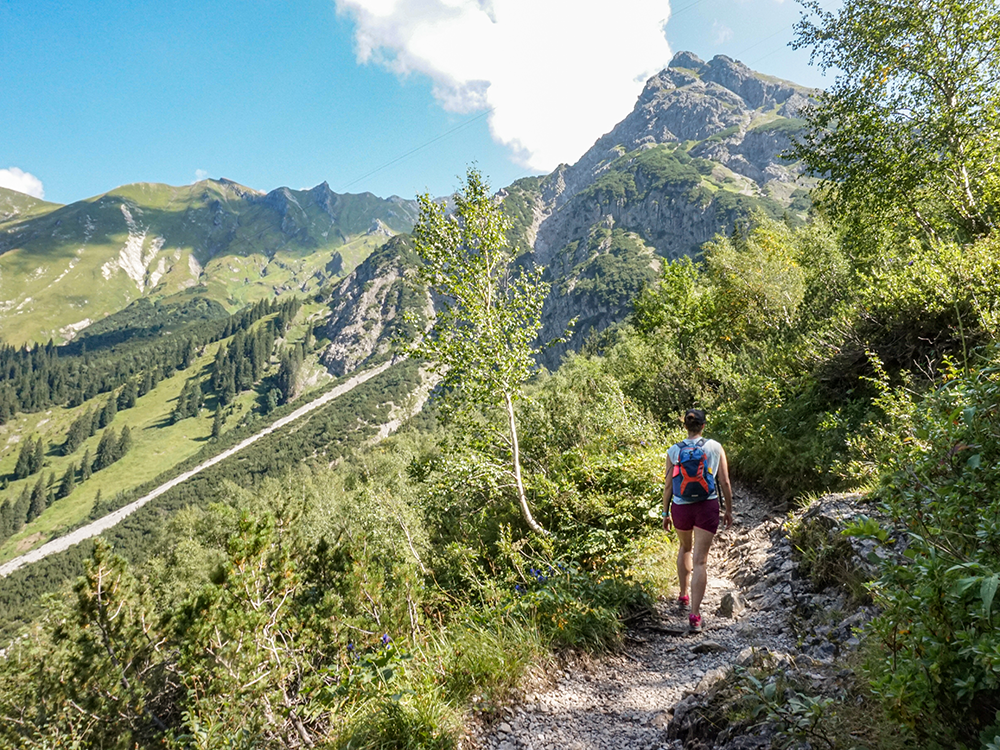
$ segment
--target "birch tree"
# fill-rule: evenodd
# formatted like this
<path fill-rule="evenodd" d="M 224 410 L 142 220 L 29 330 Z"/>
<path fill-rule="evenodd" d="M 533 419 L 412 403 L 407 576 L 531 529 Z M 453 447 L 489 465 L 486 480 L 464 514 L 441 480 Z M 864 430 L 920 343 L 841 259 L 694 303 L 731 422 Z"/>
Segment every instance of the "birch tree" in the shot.
<path fill-rule="evenodd" d="M 1000 8 L 997 0 L 846 0 L 834 11 L 825 10 L 817 0 L 799 0 L 804 10 L 793 47 L 808 47 L 820 69 L 838 72 L 834 84 L 820 96 L 819 105 L 804 112 L 809 124 L 804 137 L 793 151 L 829 188 L 834 215 L 857 211 L 910 216 L 929 240 L 956 233 L 963 240 L 992 233 L 1000 220 Z"/>
<path fill-rule="evenodd" d="M 548 533 L 534 519 L 527 500 L 521 473 L 517 422 L 514 405 L 521 394 L 521 387 L 535 368 L 536 340 L 541 324 L 541 310 L 549 285 L 541 279 L 541 268 L 514 267 L 515 255 L 507 240 L 509 222 L 480 171 L 469 168 L 464 186 L 454 195 L 455 212 L 448 216 L 445 207 L 426 194 L 418 196 L 420 215 L 413 233 L 416 251 L 423 262 L 419 278 L 438 297 L 429 332 L 413 350 L 430 361 L 442 375 L 444 385 L 453 387 L 455 393 L 474 402 L 503 407 L 507 424 L 505 440 L 522 516 L 533 532 Z"/>

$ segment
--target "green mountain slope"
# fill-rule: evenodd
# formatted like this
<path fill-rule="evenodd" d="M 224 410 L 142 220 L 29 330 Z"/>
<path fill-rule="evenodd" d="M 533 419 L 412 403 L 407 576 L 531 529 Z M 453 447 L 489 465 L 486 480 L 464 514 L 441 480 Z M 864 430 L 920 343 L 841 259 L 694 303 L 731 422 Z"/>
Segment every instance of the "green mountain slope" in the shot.
<path fill-rule="evenodd" d="M 7 224 L 28 218 L 58 208 L 59 204 L 47 202 L 16 191 L 0 187 L 0 228 Z"/>
<path fill-rule="evenodd" d="M 45 340 L 67 341 L 88 326 L 139 298 L 167 299 L 179 294 L 199 296 L 220 303 L 228 310 L 290 290 L 308 292 L 349 272 L 390 235 L 409 230 L 416 215 L 415 203 L 397 198 L 381 199 L 370 194 L 338 195 L 325 183 L 305 192 L 283 188 L 264 194 L 226 180 L 209 180 L 182 187 L 145 183 L 125 186 L 100 196 L 64 206 L 12 197 L 0 207 L 10 218 L 0 224 L 0 339 L 13 344 Z"/>

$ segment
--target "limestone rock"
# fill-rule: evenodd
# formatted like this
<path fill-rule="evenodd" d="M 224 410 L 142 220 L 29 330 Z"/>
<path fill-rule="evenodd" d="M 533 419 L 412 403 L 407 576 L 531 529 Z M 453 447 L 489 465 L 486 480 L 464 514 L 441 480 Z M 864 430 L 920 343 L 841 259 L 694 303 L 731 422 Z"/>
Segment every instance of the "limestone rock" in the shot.
<path fill-rule="evenodd" d="M 338 285 L 331 294 L 331 309 L 323 334 L 331 340 L 321 356 L 321 361 L 334 376 L 342 376 L 354 370 L 371 357 L 388 352 L 394 336 L 402 322 L 405 287 L 403 278 L 409 263 L 404 239 L 393 239 L 374 253 Z"/>
<path fill-rule="evenodd" d="M 746 607 L 741 595 L 735 591 L 731 591 L 723 595 L 719 606 L 715 614 L 720 617 L 732 618 L 736 618 L 745 611 Z"/>
<path fill-rule="evenodd" d="M 649 78 L 631 113 L 597 141 L 574 165 L 560 167 L 518 198 L 531 207 L 521 215 L 531 219 L 523 228 L 523 240 L 532 245 L 534 262 L 547 268 L 553 287 L 544 309 L 541 342 L 562 338 L 570 320 L 578 319 L 569 340 L 546 349 L 541 359 L 546 366 L 555 367 L 566 351 L 578 348 L 587 337 L 622 319 L 632 308 L 632 292 L 617 296 L 595 293 L 589 270 L 607 249 L 594 240 L 606 229 L 629 233 L 647 255 L 632 258 L 629 273 L 616 269 L 619 278 L 635 277 L 644 262 L 653 272 L 663 261 L 694 254 L 717 233 L 728 231 L 740 212 L 739 201 L 771 201 L 787 209 L 800 170 L 780 156 L 791 144 L 789 135 L 797 126 L 794 120 L 811 99 L 812 90 L 756 73 L 738 61 L 720 55 L 706 63 L 690 52 L 679 52 L 667 68 Z M 716 187 L 700 193 L 701 181 L 666 175 L 674 169 L 667 154 L 661 155 L 663 172 L 634 166 L 635 155 L 667 144 L 685 159 L 691 156 Z"/>

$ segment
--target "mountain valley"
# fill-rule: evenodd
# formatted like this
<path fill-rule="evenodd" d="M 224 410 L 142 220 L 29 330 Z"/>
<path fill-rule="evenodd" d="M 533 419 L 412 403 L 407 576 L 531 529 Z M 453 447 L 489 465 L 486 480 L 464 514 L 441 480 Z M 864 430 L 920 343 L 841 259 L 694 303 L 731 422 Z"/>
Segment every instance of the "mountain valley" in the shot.
<path fill-rule="evenodd" d="M 794 44 L 839 75 L 823 93 L 755 72 L 737 60 L 682 52 L 647 81 L 633 108 L 575 162 L 498 187 L 473 164 L 451 197 L 336 194 L 328 185 L 264 192 L 221 178 L 182 186 L 137 182 L 65 206 L 0 189 L 0 748 L 226 749 L 255 747 L 456 750 L 609 746 L 665 750 L 1000 748 L 999 641 L 993 610 L 1000 612 L 1000 233 L 1000 89 L 997 2 L 908 4 L 847 0 L 835 12 L 804 2 Z M 45 195 L 35 175 L 11 167 L 0 178 Z M 694 467 L 673 465 L 670 449 L 688 437 Z M 594 85 L 582 108 L 603 106 Z"/>

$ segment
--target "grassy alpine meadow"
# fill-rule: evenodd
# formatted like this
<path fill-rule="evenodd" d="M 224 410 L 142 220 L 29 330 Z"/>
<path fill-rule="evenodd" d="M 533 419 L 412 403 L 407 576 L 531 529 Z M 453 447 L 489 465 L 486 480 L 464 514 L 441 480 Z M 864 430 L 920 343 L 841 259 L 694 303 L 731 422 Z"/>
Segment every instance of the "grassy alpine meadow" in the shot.
<path fill-rule="evenodd" d="M 100 410 L 114 394 L 102 394 L 74 408 L 54 408 L 38 414 L 23 414 L 0 428 L 0 439 L 6 434 L 6 448 L 0 456 L 0 475 L 12 476 L 23 440 L 40 438 L 45 446 L 45 459 L 41 472 L 20 480 L 10 481 L 0 500 L 8 499 L 13 503 L 27 487 L 30 491 L 42 476 L 46 483 L 53 476 L 57 486 L 70 466 L 76 466 L 78 479 L 72 493 L 51 503 L 40 516 L 27 524 L 0 545 L 0 560 L 8 560 L 88 520 L 101 509 L 93 507 L 98 497 L 105 502 L 170 473 L 171 469 L 203 451 L 211 441 L 218 399 L 210 393 L 196 416 L 174 421 L 173 416 L 179 396 L 187 383 L 208 381 L 218 348 L 230 342 L 226 339 L 206 347 L 190 366 L 162 380 L 149 392 L 137 399 L 134 407 L 117 412 L 112 422 L 87 439 L 69 456 L 62 456 L 61 447 L 71 424 L 78 418 L 93 410 Z M 84 480 L 80 474 L 81 462 L 86 454 L 94 461 L 104 429 L 113 429 L 119 434 L 126 425 L 131 433 L 132 445 L 127 454 Z M 256 388 L 241 393 L 222 409 L 221 429 L 224 433 L 244 423 L 245 419 L 261 408 L 262 393 Z M 324 368 L 311 364 L 304 368 L 302 395 L 327 383 L 330 378 Z M 305 312 L 287 331 L 285 341 L 301 342 L 312 325 Z M 269 375 L 276 371 L 276 360 L 270 364 Z M 315 312 L 320 306 L 313 303 L 311 310 Z"/>
<path fill-rule="evenodd" d="M 102 407 L 110 396 L 106 393 L 73 409 L 57 409 L 58 417 L 45 422 L 46 431 L 37 433 L 47 444 L 46 460 L 42 472 L 46 476 L 53 474 L 58 482 L 71 464 L 79 468 L 85 453 L 94 458 L 104 429 L 113 428 L 119 433 L 124 426 L 129 426 L 134 444 L 126 456 L 77 484 L 72 494 L 56 501 L 37 519 L 27 525 L 0 547 L 0 558 L 7 560 L 88 518 L 98 491 L 105 500 L 140 485 L 166 472 L 178 463 L 201 450 L 211 433 L 212 417 L 210 412 L 172 424 L 171 415 L 174 404 L 186 380 L 194 375 L 203 377 L 213 358 L 205 354 L 190 368 L 162 381 L 150 392 L 137 400 L 135 407 L 117 413 L 112 423 L 89 438 L 70 456 L 62 456 L 59 449 L 73 420 L 93 409 Z M 38 480 L 37 474 L 10 484 L 3 497 L 15 498 L 27 487 L 32 487 Z M 5 454 L 0 470 L 12 473 L 18 445 L 14 445 Z M 26 437 L 34 434 L 31 424 L 15 424 L 13 428 Z M 234 417 L 250 407 L 251 395 L 245 395 L 241 406 L 234 410 Z"/>

